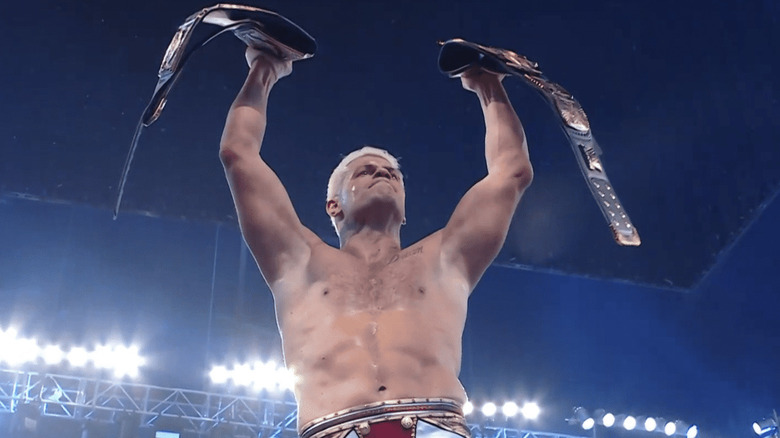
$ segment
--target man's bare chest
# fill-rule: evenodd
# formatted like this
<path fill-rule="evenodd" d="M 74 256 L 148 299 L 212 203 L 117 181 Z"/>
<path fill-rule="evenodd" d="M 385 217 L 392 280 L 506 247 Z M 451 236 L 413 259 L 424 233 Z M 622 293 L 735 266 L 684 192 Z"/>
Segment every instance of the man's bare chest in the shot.
<path fill-rule="evenodd" d="M 334 306 L 342 311 L 382 311 L 421 303 L 436 293 L 435 289 L 437 272 L 435 264 L 423 246 L 416 246 L 372 263 L 365 263 L 347 255 L 324 257 L 312 264 L 310 272 L 310 284 L 307 292 L 307 296 L 324 306 Z"/>

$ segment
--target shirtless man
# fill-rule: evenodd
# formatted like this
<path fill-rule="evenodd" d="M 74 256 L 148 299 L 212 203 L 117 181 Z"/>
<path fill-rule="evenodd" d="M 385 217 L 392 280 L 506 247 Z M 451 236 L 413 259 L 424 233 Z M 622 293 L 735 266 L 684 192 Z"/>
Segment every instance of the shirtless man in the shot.
<path fill-rule="evenodd" d="M 251 71 L 230 109 L 221 141 L 220 155 L 237 209 L 241 231 L 274 297 L 286 364 L 295 374 L 299 432 L 304 438 L 343 437 L 349 433 L 361 437 L 402 436 L 422 438 L 425 434 L 420 426 L 435 425 L 461 436 L 469 436 L 461 408 L 468 398 L 459 380 L 461 344 L 469 294 L 503 245 L 513 213 L 533 174 L 522 126 L 511 106 L 498 75 L 474 67 L 461 77 L 463 87 L 479 96 L 486 126 L 485 152 L 488 174 L 466 192 L 446 226 L 407 248 L 400 248 L 400 229 L 405 221 L 405 186 L 396 160 L 386 151 L 369 147 L 349 154 L 335 170 L 328 188 L 326 208 L 340 238 L 340 249 L 329 246 L 300 222 L 283 185 L 259 154 L 266 126 L 267 99 L 275 82 L 291 73 L 291 64 L 249 48 L 246 55 Z"/>

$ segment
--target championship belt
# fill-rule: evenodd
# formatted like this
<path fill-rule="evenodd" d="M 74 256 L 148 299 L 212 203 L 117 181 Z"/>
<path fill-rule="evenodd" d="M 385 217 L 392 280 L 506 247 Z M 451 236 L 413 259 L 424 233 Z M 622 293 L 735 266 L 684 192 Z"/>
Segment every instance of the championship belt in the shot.
<path fill-rule="evenodd" d="M 578 101 L 561 86 L 549 80 L 538 68 L 538 64 L 512 51 L 480 45 L 460 39 L 452 39 L 445 42 L 440 42 L 441 48 L 438 61 L 440 70 L 450 77 L 458 77 L 474 65 L 495 73 L 512 75 L 521 78 L 544 97 L 560 118 L 561 125 L 570 143 L 580 169 L 594 198 L 610 227 L 617 244 L 625 246 L 639 246 L 641 242 L 638 234 L 607 176 L 606 171 L 600 158 L 602 151 L 592 134 L 587 116 Z"/>
<path fill-rule="evenodd" d="M 167 96 L 187 61 L 194 51 L 205 45 L 221 34 L 231 32 L 244 43 L 281 59 L 295 61 L 313 57 L 317 47 L 315 40 L 299 26 L 275 12 L 254 7 L 234 4 L 217 4 L 194 13 L 179 27 L 168 46 L 158 72 L 158 82 L 151 100 L 147 106 L 137 126 L 123 169 L 118 188 L 118 192 L 113 214 L 114 220 L 118 216 L 125 185 L 142 130 L 155 122 L 160 115 L 167 101 Z M 196 28 L 202 29 L 201 23 L 212 25 L 197 42 L 191 42 Z"/>

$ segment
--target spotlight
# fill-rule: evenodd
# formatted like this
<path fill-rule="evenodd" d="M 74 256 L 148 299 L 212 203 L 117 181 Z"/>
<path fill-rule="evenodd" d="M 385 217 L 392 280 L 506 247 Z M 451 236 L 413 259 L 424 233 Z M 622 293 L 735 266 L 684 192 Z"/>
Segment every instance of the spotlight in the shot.
<path fill-rule="evenodd" d="M 587 418 L 582 424 L 582 428 L 585 430 L 589 430 L 593 428 L 595 425 L 595 420 L 592 418 Z"/>
<path fill-rule="evenodd" d="M 675 423 L 671 421 L 667 422 L 664 428 L 664 433 L 668 436 L 672 437 L 671 436 L 675 434 L 677 428 Z"/>
<path fill-rule="evenodd" d="M 686 438 L 696 438 L 698 435 L 698 426 L 694 424 L 689 427 L 686 433 Z"/>
<path fill-rule="evenodd" d="M 70 365 L 76 367 L 82 367 L 86 365 L 89 359 L 89 355 L 86 349 L 79 347 L 74 347 L 67 353 L 66 358 Z"/>
<path fill-rule="evenodd" d="M 778 414 L 774 413 L 774 417 L 766 418 L 762 420 L 754 422 L 752 426 L 754 431 L 759 437 L 764 438 L 771 437 L 777 434 L 778 430 L 778 424 L 777 415 Z"/>
<path fill-rule="evenodd" d="M 4 332 L 1 328 L 0 331 L 0 363 L 13 361 L 13 351 L 17 341 L 16 340 L 17 332 L 14 328 L 10 328 Z"/>
<path fill-rule="evenodd" d="M 523 406 L 521 411 L 523 416 L 527 419 L 532 420 L 537 419 L 541 411 L 539 407 L 536 403 L 532 402 L 526 402 Z"/>
<path fill-rule="evenodd" d="M 253 367 L 253 385 L 256 390 L 272 390 L 276 384 L 275 374 L 276 368 L 275 364 L 272 362 L 264 363 L 260 361 L 256 361 Z"/>
<path fill-rule="evenodd" d="M 286 390 L 293 391 L 297 381 L 297 377 L 294 368 L 279 367 L 277 370 L 277 383 L 279 387 L 279 390 L 284 391 Z"/>
<path fill-rule="evenodd" d="M 113 353 L 112 349 L 108 346 L 104 345 L 97 345 L 91 354 L 93 364 L 96 368 L 103 369 L 109 369 L 113 368 L 114 364 L 114 360 Z"/>
<path fill-rule="evenodd" d="M 137 377 L 140 367 L 145 364 L 145 359 L 139 355 L 138 347 L 134 346 L 127 347 L 125 346 L 118 346 L 113 349 L 114 373 L 115 377 L 120 378 L 127 376 L 132 378 Z"/>
<path fill-rule="evenodd" d="M 219 385 L 223 384 L 227 382 L 230 376 L 228 371 L 226 367 L 222 366 L 214 366 L 210 372 L 209 376 L 212 382 L 213 383 Z"/>
<path fill-rule="evenodd" d="M 41 357 L 46 365 L 56 365 L 63 361 L 65 357 L 65 354 L 59 346 L 53 345 L 49 345 L 41 350 Z"/>
<path fill-rule="evenodd" d="M 15 332 L 8 331 L 2 337 L 5 339 L 0 339 L 0 346 L 3 350 L 2 357 L 6 363 L 13 367 L 26 363 L 35 361 L 40 354 L 40 348 L 37 344 L 36 340 L 28 338 L 16 338 Z"/>
<path fill-rule="evenodd" d="M 657 424 L 656 420 L 652 417 L 648 417 L 644 422 L 644 426 L 646 431 L 651 432 L 655 430 L 657 426 Z"/>
<path fill-rule="evenodd" d="M 624 419 L 622 424 L 624 429 L 630 431 L 635 429 L 637 422 L 635 418 L 635 417 L 629 415 Z"/>
<path fill-rule="evenodd" d="M 567 419 L 567 422 L 571 425 L 575 425 L 579 424 L 583 429 L 588 430 L 592 428 L 595 423 L 594 419 L 591 417 L 586 409 L 582 407 L 575 407 L 571 418 Z"/>
<path fill-rule="evenodd" d="M 511 402 L 506 402 L 502 407 L 502 412 L 504 416 L 508 417 L 512 417 L 516 415 L 520 410 L 518 406 L 515 402 L 509 401 Z"/>
<path fill-rule="evenodd" d="M 245 364 L 240 364 L 235 366 L 232 373 L 232 377 L 233 381 L 236 386 L 249 386 L 252 382 L 253 378 L 253 374 L 250 366 Z"/>
<path fill-rule="evenodd" d="M 467 401 L 463 406 L 463 411 L 464 415 L 469 415 L 473 412 L 474 408 L 474 406 L 471 401 Z"/>
<path fill-rule="evenodd" d="M 484 404 L 481 410 L 482 414 L 488 417 L 492 417 L 496 413 L 497 409 L 497 407 L 494 403 L 490 402 Z"/>
<path fill-rule="evenodd" d="M 609 428 L 613 426 L 615 422 L 615 416 L 611 413 L 606 413 L 602 418 L 602 423 L 605 427 Z"/>

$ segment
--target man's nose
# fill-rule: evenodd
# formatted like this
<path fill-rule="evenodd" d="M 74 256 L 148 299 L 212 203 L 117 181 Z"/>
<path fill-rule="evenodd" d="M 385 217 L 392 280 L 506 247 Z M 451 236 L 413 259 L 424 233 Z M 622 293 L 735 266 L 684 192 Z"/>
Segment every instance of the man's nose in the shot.
<path fill-rule="evenodd" d="M 377 177 L 377 176 L 384 177 L 390 179 L 391 179 L 391 175 L 389 171 L 385 169 L 381 168 L 379 168 L 375 171 L 374 176 Z"/>

